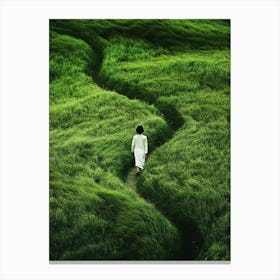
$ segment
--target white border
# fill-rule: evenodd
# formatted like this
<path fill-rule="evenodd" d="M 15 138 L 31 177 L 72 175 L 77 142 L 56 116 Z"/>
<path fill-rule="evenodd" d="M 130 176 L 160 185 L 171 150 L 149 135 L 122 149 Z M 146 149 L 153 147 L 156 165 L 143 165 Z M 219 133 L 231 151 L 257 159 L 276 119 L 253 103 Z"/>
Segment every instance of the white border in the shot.
<path fill-rule="evenodd" d="M 7 279 L 128 279 L 175 279 L 280 279 L 279 262 L 279 139 L 279 25 L 279 2 L 267 0 L 259 1 L 126 1 L 8 1 L 1 1 L 1 169 L 1 200 L 0 279 Z M 59 265 L 49 264 L 48 255 L 48 24 L 49 18 L 231 18 L 232 54 L 232 170 L 232 255 L 231 264 L 172 264 L 168 265 L 148 264 L 75 264 Z"/>

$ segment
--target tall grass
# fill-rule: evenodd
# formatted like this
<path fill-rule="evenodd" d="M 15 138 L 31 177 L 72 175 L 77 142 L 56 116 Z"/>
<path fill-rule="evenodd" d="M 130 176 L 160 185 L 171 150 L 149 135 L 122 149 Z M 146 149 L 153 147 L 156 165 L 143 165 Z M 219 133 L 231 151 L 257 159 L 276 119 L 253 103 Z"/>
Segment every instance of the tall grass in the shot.
<path fill-rule="evenodd" d="M 135 128 L 139 123 L 143 123 L 148 130 L 148 135 L 152 148 L 158 145 L 170 133 L 170 129 L 155 107 L 136 101 L 131 101 L 126 97 L 101 89 L 95 85 L 87 74 L 87 68 L 92 57 L 92 49 L 84 42 L 72 37 L 51 32 L 50 37 L 50 191 L 50 260 L 111 260 L 120 259 L 127 260 L 172 259 L 177 258 L 180 250 L 180 235 L 177 229 L 150 204 L 145 201 L 125 185 L 123 180 L 132 163 L 133 158 L 129 151 L 132 136 Z M 136 114 L 130 114 L 134 110 Z"/>
<path fill-rule="evenodd" d="M 85 41 L 91 40 L 91 36 L 94 34 L 106 39 L 110 39 L 116 35 L 119 35 L 132 38 L 137 40 L 140 38 L 150 42 L 157 47 L 161 46 L 167 49 L 177 51 L 177 50 L 204 49 L 222 49 L 229 48 L 230 44 L 230 24 L 229 20 L 176 20 L 172 19 L 166 20 L 159 19 L 145 20 L 88 20 L 51 20 L 50 23 L 52 29 L 60 33 L 72 32 L 70 33 L 79 39 L 82 36 Z"/>
<path fill-rule="evenodd" d="M 71 236 L 62 245 L 55 258 L 66 258 L 121 259 L 169 259 L 230 260 L 230 49 L 230 26 L 228 20 L 54 20 L 49 23 L 52 30 L 82 39 L 84 43 L 68 36 L 55 35 L 51 40 L 71 40 L 73 52 L 68 48 L 62 56 L 62 51 L 56 51 L 53 69 L 63 60 L 63 75 L 56 69 L 51 77 L 51 107 L 50 111 L 51 141 L 51 175 L 55 179 L 54 191 L 58 185 L 71 186 L 84 186 L 95 200 L 93 213 L 97 217 L 89 231 L 106 228 L 106 242 L 96 233 L 96 239 L 86 242 L 80 242 L 75 248 L 71 246 L 73 224 L 65 227 Z M 138 192 L 154 204 L 161 214 L 125 186 L 122 181 L 132 162 L 127 145 L 135 127 L 139 123 L 143 123 L 153 149 L 158 148 L 151 155 L 137 186 Z M 64 198 L 63 191 L 56 195 L 57 190 L 52 196 L 62 200 L 57 205 L 72 205 L 71 196 Z M 58 215 L 57 229 L 53 230 L 54 244 L 62 237 L 56 233 L 65 221 Z M 87 59 L 71 60 L 70 55 L 82 57 L 86 54 Z M 90 74 L 99 85 L 108 90 L 101 89 L 89 79 Z M 82 198 L 80 208 L 88 204 Z M 148 252 L 152 245 L 156 248 L 155 252 Z M 75 53 L 78 44 L 80 52 L 84 45 L 82 53 Z M 149 218 L 143 216 L 143 212 L 150 213 Z M 176 225 L 176 230 L 166 218 Z M 125 231 L 127 235 L 118 241 Z M 68 208 L 60 206 L 58 211 Z M 71 180 L 64 185 L 66 179 Z"/>
<path fill-rule="evenodd" d="M 173 138 L 153 153 L 139 182 L 138 189 L 141 194 L 152 201 L 183 233 L 184 241 L 185 258 L 195 259 L 228 260 L 230 256 L 230 221 L 229 217 L 230 179 L 230 60 L 228 49 L 219 50 L 215 49 L 192 51 L 165 52 L 160 49 L 155 50 L 153 46 L 142 40 L 134 40 L 116 37 L 107 42 L 104 51 L 104 61 L 98 78 L 110 88 L 128 96 L 144 100 L 160 109 L 172 127 L 178 129 Z M 145 49 L 146 53 L 144 57 L 141 51 L 136 49 Z M 130 56 L 131 48 L 135 52 Z"/>

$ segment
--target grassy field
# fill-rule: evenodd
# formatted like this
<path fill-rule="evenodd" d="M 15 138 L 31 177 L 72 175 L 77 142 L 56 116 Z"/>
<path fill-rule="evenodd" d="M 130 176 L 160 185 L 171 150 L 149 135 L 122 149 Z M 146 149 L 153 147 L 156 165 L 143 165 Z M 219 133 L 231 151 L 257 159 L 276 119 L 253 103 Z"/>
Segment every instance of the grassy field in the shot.
<path fill-rule="evenodd" d="M 51 20 L 50 25 L 50 259 L 125 259 L 146 260 L 155 259 L 230 260 L 230 26 L 227 20 Z M 152 153 L 137 185 L 138 194 L 125 183 L 127 174 L 133 165 L 133 159 L 130 153 L 130 141 L 138 123 L 144 126 Z"/>

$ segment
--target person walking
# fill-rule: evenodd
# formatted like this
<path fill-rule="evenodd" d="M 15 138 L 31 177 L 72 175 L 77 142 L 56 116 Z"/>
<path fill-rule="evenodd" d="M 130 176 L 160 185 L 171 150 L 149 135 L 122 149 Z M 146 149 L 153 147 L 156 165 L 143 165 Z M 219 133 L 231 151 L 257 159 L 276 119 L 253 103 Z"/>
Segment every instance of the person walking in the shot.
<path fill-rule="evenodd" d="M 133 136 L 131 147 L 131 152 L 135 153 L 134 154 L 136 171 L 136 175 L 139 176 L 143 169 L 144 169 L 145 161 L 147 157 L 148 153 L 148 145 L 147 136 L 142 134 L 144 131 L 143 126 L 139 125 L 141 126 L 137 126 L 136 130 L 137 134 Z"/>

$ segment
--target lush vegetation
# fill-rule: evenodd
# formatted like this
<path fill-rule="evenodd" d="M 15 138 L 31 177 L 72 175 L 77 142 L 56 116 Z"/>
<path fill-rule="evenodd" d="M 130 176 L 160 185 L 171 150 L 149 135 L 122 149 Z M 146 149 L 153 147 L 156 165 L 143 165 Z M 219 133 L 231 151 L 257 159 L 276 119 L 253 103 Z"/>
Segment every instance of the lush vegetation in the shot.
<path fill-rule="evenodd" d="M 229 21 L 217 20 L 56 20 L 50 22 L 51 31 L 50 58 L 50 164 L 51 191 L 50 195 L 51 259 L 179 259 L 230 260 L 230 57 L 229 44 L 230 32 Z M 139 123 L 143 124 L 148 136 L 152 154 L 138 183 L 137 190 L 146 200 L 146 202 L 124 184 L 125 176 L 134 162 L 128 150 L 135 127 Z"/>
<path fill-rule="evenodd" d="M 180 235 L 177 229 L 152 206 L 125 185 L 123 180 L 132 163 L 132 157 L 129 150 L 130 141 L 136 126 L 142 121 L 149 132 L 149 137 L 152 143 L 152 147 L 160 144 L 170 133 L 170 129 L 157 110 L 152 106 L 144 104 L 138 101 L 132 101 L 127 98 L 116 93 L 103 90 L 93 84 L 90 78 L 85 74 L 92 51 L 85 42 L 63 35 L 51 32 L 50 41 L 50 191 L 50 260 L 119 259 L 172 259 L 177 257 L 180 243 Z"/>
<path fill-rule="evenodd" d="M 176 128 L 181 127 L 170 141 L 155 151 L 149 162 L 138 187 L 140 193 L 152 200 L 163 213 L 173 221 L 184 234 L 186 257 L 196 256 L 200 259 L 229 259 L 229 198 L 230 130 L 229 123 L 230 115 L 229 82 L 229 50 L 191 51 L 147 59 L 148 54 L 157 54 L 151 50 L 145 52 L 145 60 L 142 61 L 142 53 L 137 57 L 137 48 L 141 48 L 140 42 L 135 43 L 130 40 L 120 40 L 114 39 L 105 50 L 104 61 L 100 74 L 102 81 L 110 87 L 129 95 L 135 94 L 138 98 L 154 104 L 162 111 L 172 127 Z M 133 49 L 132 59 L 128 62 L 129 50 Z M 142 50 L 147 46 L 143 43 Z"/>

